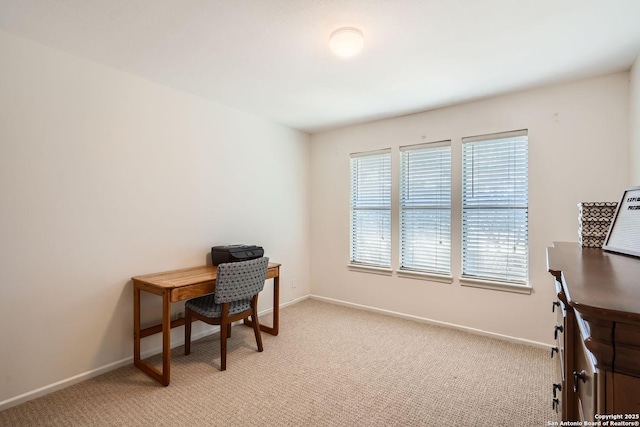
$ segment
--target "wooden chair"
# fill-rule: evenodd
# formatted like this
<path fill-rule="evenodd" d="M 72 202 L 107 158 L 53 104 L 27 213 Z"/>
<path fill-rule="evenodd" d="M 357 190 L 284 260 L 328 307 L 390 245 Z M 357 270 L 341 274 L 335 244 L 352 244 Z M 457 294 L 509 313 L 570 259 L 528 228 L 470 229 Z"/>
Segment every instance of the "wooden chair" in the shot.
<path fill-rule="evenodd" d="M 185 305 L 185 355 L 190 354 L 191 340 L 191 325 L 194 320 L 199 320 L 212 325 L 220 325 L 221 361 L 221 370 L 226 371 L 227 340 L 231 335 L 231 324 L 236 321 L 246 319 L 251 315 L 258 351 L 262 352 L 263 348 L 259 326 L 257 309 L 258 297 L 259 292 L 263 289 L 269 260 L 266 256 L 253 260 L 230 263 L 225 263 L 218 265 L 215 293 L 188 300 Z"/>

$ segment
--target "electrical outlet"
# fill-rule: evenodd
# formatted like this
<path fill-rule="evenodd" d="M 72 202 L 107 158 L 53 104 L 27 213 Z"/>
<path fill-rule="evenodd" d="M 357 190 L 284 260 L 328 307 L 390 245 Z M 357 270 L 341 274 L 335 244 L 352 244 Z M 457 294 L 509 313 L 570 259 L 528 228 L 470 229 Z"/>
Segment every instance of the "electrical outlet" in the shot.
<path fill-rule="evenodd" d="M 295 280 L 291 280 L 291 288 L 294 289 L 297 287 Z"/>
<path fill-rule="evenodd" d="M 180 310 L 175 313 L 175 320 L 177 320 L 181 319 L 185 317 L 184 311 Z"/>

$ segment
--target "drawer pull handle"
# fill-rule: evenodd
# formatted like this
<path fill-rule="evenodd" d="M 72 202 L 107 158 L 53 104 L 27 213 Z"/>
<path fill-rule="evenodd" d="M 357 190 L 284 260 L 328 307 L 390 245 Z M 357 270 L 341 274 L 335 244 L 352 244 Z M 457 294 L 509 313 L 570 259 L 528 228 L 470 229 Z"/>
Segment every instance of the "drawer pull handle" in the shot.
<path fill-rule="evenodd" d="M 560 352 L 559 351 L 558 347 L 552 347 L 551 350 L 551 358 L 555 357 L 554 356 L 554 352 L 556 353 Z"/>
<path fill-rule="evenodd" d="M 558 332 L 563 332 L 563 326 L 557 324 L 554 329 L 554 339 L 558 340 Z"/>
<path fill-rule="evenodd" d="M 559 399 L 555 398 L 552 401 L 552 409 L 556 411 L 556 413 L 558 413 L 559 401 Z"/>
<path fill-rule="evenodd" d="M 573 389 L 574 393 L 578 393 L 578 385 L 580 380 L 582 380 L 582 382 L 586 382 L 586 380 L 587 374 L 585 370 L 580 371 L 579 373 L 575 371 L 573 373 L 573 378 L 574 382 Z"/>
<path fill-rule="evenodd" d="M 554 383 L 553 386 L 553 394 L 554 400 L 557 396 L 557 391 L 562 391 L 562 387 L 560 383 Z"/>
<path fill-rule="evenodd" d="M 552 306 L 552 312 L 555 312 L 555 308 L 558 307 L 560 307 L 560 302 L 558 301 L 553 301 Z"/>

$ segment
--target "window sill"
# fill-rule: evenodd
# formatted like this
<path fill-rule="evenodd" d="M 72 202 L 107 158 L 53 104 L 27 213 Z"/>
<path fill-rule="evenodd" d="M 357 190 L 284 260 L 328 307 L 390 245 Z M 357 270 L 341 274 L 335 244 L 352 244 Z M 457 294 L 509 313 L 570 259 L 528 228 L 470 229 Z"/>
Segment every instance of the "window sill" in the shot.
<path fill-rule="evenodd" d="M 453 277 L 434 273 L 424 272 L 411 270 L 407 270 L 399 269 L 397 272 L 397 276 L 400 277 L 411 278 L 438 282 L 451 284 L 453 281 Z"/>
<path fill-rule="evenodd" d="M 357 264 L 347 264 L 348 270 L 368 273 L 386 275 L 391 276 L 393 272 L 392 268 L 379 267 L 367 265 Z"/>
<path fill-rule="evenodd" d="M 494 281 L 474 279 L 462 277 L 459 279 L 461 286 L 481 288 L 485 289 L 508 292 L 524 294 L 532 294 L 532 287 L 529 285 L 521 285 L 510 283 Z"/>

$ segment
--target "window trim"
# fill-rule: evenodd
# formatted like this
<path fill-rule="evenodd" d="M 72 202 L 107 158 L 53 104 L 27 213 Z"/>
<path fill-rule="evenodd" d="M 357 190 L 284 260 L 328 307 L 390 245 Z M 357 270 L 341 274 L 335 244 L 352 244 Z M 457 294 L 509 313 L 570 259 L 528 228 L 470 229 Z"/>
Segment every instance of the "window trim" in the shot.
<path fill-rule="evenodd" d="M 391 276 L 394 270 L 391 268 L 382 267 L 369 264 L 359 263 L 348 263 L 347 268 L 352 271 L 384 275 Z"/>
<path fill-rule="evenodd" d="M 397 271 L 397 276 L 404 278 L 410 278 L 423 280 L 436 282 L 447 283 L 449 284 L 453 283 L 453 276 L 451 275 L 437 274 L 432 272 L 428 272 L 421 270 L 412 269 L 404 268 L 399 268 Z"/>
<path fill-rule="evenodd" d="M 458 280 L 461 286 L 501 291 L 524 294 L 531 294 L 533 289 L 529 283 L 525 284 L 517 284 L 512 282 L 493 280 L 485 280 L 461 275 Z"/>

